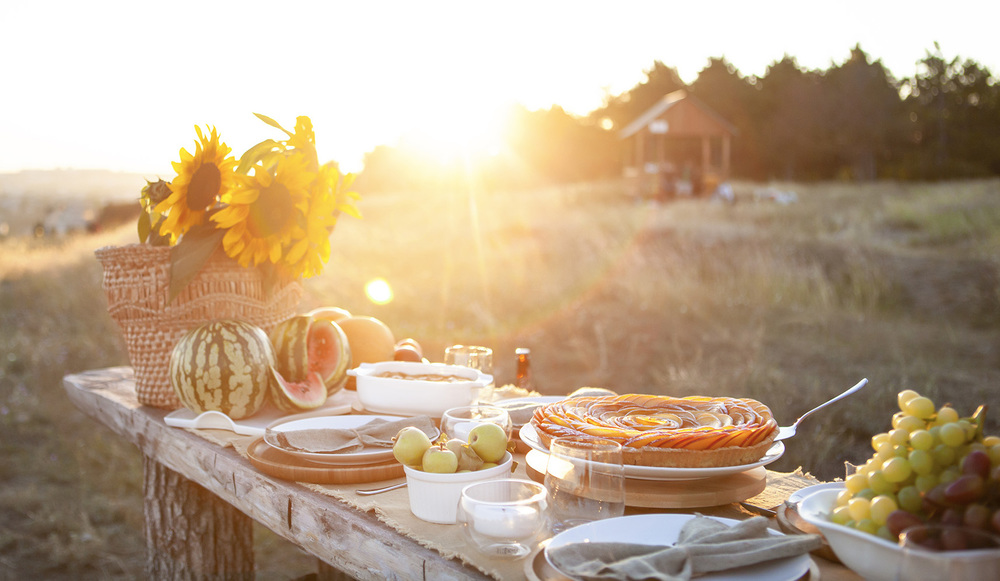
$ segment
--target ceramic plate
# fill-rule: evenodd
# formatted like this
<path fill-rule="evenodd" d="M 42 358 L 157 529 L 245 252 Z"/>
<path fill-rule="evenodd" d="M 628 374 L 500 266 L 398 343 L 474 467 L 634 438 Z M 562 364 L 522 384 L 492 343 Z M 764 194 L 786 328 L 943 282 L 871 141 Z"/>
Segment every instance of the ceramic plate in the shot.
<path fill-rule="evenodd" d="M 268 426 L 279 421 L 318 416 L 333 416 L 350 413 L 352 406 L 352 402 L 357 400 L 354 391 L 342 390 L 329 397 L 326 403 L 314 410 L 292 415 L 277 409 L 269 404 L 254 416 L 235 421 L 227 415 L 217 411 L 209 411 L 198 414 L 186 408 L 174 410 L 164 417 L 164 421 L 168 426 L 197 429 L 217 429 L 231 431 L 237 434 L 252 436 L 263 436 Z"/>
<path fill-rule="evenodd" d="M 547 555 L 549 550 L 572 543 L 587 542 L 628 542 L 640 544 L 672 545 L 676 542 L 683 525 L 696 515 L 684 514 L 645 514 L 599 520 L 569 529 L 553 537 L 545 549 Z M 775 560 L 733 570 L 710 573 L 700 576 L 698 580 L 727 581 L 796 581 L 810 570 L 810 558 L 807 553 L 798 556 Z M 732 519 L 714 518 L 730 526 L 738 522 Z M 775 535 L 782 534 L 771 531 Z"/>
<path fill-rule="evenodd" d="M 733 466 L 702 468 L 680 468 L 625 465 L 624 470 L 626 477 L 641 480 L 676 481 L 685 480 L 696 480 L 740 473 L 749 470 L 772 463 L 781 457 L 785 450 L 783 442 L 775 442 L 764 456 L 755 463 Z M 519 432 L 521 440 L 531 448 L 547 454 L 549 453 L 548 449 L 541 440 L 533 425 L 529 423 L 524 425 Z"/>
<path fill-rule="evenodd" d="M 796 504 L 800 502 L 808 496 L 820 490 L 835 488 L 839 489 L 844 486 L 844 482 L 829 482 L 803 488 L 792 493 L 789 497 L 787 503 Z"/>
<path fill-rule="evenodd" d="M 278 446 L 272 439 L 271 432 L 313 429 L 353 429 L 364 425 L 376 419 L 381 419 L 392 422 L 400 420 L 400 416 L 376 415 L 346 415 L 342 416 L 313 417 L 289 421 L 279 421 L 269 426 L 263 440 L 271 446 L 306 461 L 323 464 L 346 465 L 359 465 L 372 464 L 384 462 L 393 458 L 391 448 L 379 449 L 368 451 L 341 453 L 315 453 L 291 450 Z M 435 427 L 435 434 L 429 434 L 432 440 L 440 434 Z"/>

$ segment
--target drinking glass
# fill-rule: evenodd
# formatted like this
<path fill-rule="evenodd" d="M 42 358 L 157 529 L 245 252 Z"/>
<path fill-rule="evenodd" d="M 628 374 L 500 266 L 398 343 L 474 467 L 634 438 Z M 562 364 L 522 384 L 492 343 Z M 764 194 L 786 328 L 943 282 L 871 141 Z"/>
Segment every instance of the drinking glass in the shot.
<path fill-rule="evenodd" d="M 493 351 L 489 347 L 466 345 L 453 345 L 445 349 L 444 364 L 462 366 L 476 369 L 485 374 L 491 376 L 490 383 L 480 389 L 475 400 L 479 402 L 488 402 L 492 400 L 494 385 L 492 380 L 493 370 Z"/>
<path fill-rule="evenodd" d="M 524 557 L 532 552 L 539 542 L 541 533 L 546 530 L 547 491 L 543 485 L 532 481 L 519 479 L 502 479 L 471 484 L 462 489 L 458 511 L 458 520 L 463 526 L 466 538 L 481 551 L 494 557 L 517 558 Z"/>
<path fill-rule="evenodd" d="M 615 441 L 601 439 L 583 440 L 568 438 L 556 438 L 551 441 L 544 482 L 550 496 L 550 512 L 553 534 L 578 525 L 600 519 L 623 516 L 625 506 L 625 480 L 621 445 Z"/>
<path fill-rule="evenodd" d="M 493 352 L 490 348 L 481 346 L 459 345 L 453 345 L 445 349 L 444 363 L 450 365 L 455 365 L 468 367 L 480 370 L 484 374 L 492 375 L 493 371 Z"/>
<path fill-rule="evenodd" d="M 482 423 L 494 423 L 503 428 L 509 441 L 512 431 L 512 422 L 508 411 L 498 406 L 486 405 L 472 405 L 453 408 L 446 410 L 441 419 L 441 430 L 450 437 L 468 441 L 468 435 L 475 426 Z"/>
<path fill-rule="evenodd" d="M 969 581 L 991 579 L 1000 579 L 1000 537 L 983 530 L 959 526 L 941 525 L 919 525 L 905 529 L 898 540 L 903 551 L 897 575 L 898 581 Z"/>

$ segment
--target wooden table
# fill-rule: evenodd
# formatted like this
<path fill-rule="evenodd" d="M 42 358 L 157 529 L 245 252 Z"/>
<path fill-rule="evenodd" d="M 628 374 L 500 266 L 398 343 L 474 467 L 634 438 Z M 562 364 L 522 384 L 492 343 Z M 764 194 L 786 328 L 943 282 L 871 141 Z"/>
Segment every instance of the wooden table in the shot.
<path fill-rule="evenodd" d="M 451 559 L 394 529 L 373 515 L 299 484 L 264 475 L 232 447 L 222 447 L 187 430 L 168 426 L 164 421 L 167 411 L 138 404 L 131 367 L 115 367 L 65 376 L 63 388 L 78 408 L 137 446 L 144 458 L 144 504 L 148 578 L 253 578 L 252 521 L 256 521 L 318 558 L 320 579 L 354 578 L 365 579 L 484 579 L 489 577 L 457 559 Z M 818 558 L 824 579 L 858 579 L 850 570 Z"/>

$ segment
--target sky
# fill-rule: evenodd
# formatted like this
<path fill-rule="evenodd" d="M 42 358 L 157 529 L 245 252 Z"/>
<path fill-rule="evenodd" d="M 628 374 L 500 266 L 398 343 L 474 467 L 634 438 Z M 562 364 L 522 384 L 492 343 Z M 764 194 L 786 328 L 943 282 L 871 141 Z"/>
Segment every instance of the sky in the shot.
<path fill-rule="evenodd" d="M 711 2 L 641 1 L 335 1 L 228 1 L 0 0 L 0 172 L 63 168 L 127 171 L 172 179 L 171 161 L 178 161 L 180 147 L 193 151 L 196 125 L 214 125 L 236 156 L 263 139 L 284 137 L 252 116 L 262 112 L 291 129 L 298 114 L 313 119 L 321 161 L 337 160 L 346 170 L 359 170 L 364 153 L 379 145 L 397 145 L 402 134 L 432 136 L 428 147 L 466 146 L 495 132 L 501 110 L 516 103 L 533 110 L 557 105 L 580 115 L 599 107 L 607 94 L 620 94 L 642 81 L 655 60 L 676 68 L 684 80 L 691 83 L 712 57 L 724 57 L 746 75 L 760 75 L 787 53 L 804 68 L 824 70 L 845 60 L 856 44 L 899 78 L 910 77 L 937 41 L 945 58 L 973 59 L 1000 77 L 1000 48 L 994 31 L 1000 6 L 996 1 L 848 0 L 833 2 L 715 0 Z"/>

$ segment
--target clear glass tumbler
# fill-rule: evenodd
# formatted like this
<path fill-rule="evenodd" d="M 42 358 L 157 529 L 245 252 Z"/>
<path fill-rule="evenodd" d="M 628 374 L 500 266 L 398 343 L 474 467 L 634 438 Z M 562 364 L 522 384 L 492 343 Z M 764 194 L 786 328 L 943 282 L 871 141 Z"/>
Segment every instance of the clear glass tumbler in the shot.
<path fill-rule="evenodd" d="M 453 408 L 446 410 L 441 419 L 441 430 L 451 438 L 457 438 L 467 442 L 469 434 L 476 425 L 484 423 L 493 423 L 503 428 L 509 441 L 512 431 L 512 421 L 507 410 L 498 406 L 486 405 L 473 405 Z"/>
<path fill-rule="evenodd" d="M 458 520 L 463 525 L 466 538 L 481 551 L 494 557 L 521 558 L 534 551 L 546 531 L 547 490 L 544 486 L 533 481 L 518 479 L 502 479 L 470 484 L 463 489 L 459 503 Z"/>
<path fill-rule="evenodd" d="M 556 438 L 551 441 L 544 482 L 550 496 L 550 514 L 553 532 L 558 533 L 577 525 L 601 519 L 623 516 L 625 507 L 625 480 L 621 445 L 615 441 L 601 439 L 583 440 L 568 438 Z"/>

